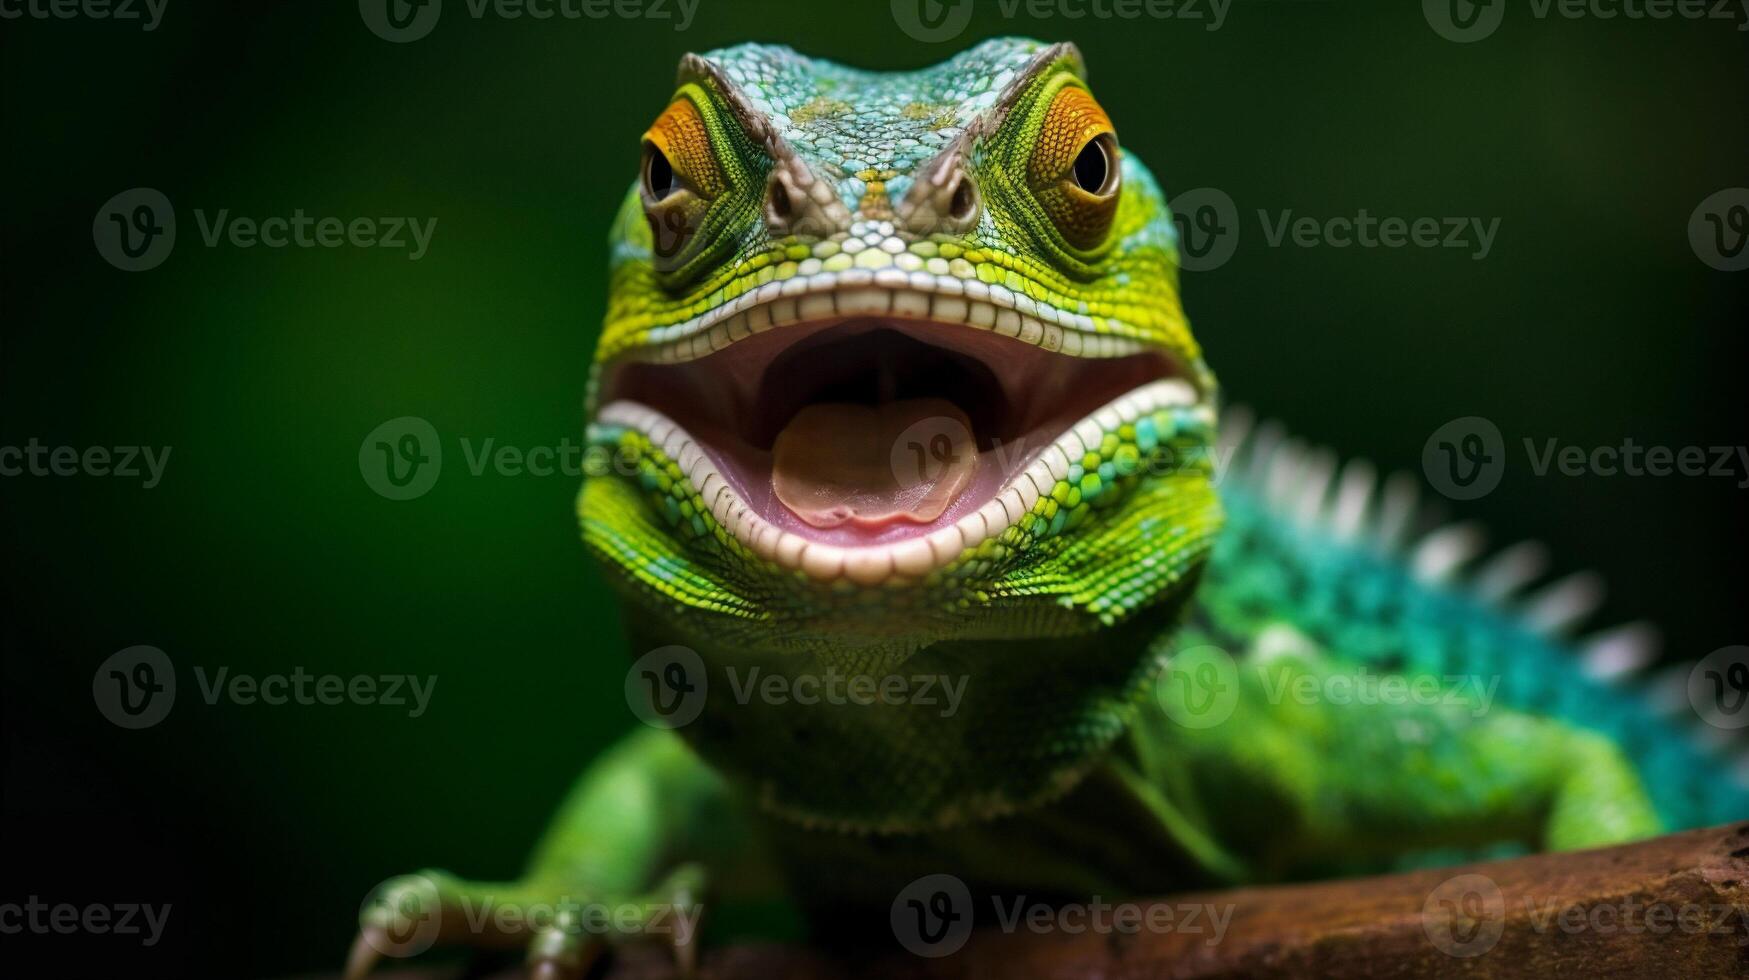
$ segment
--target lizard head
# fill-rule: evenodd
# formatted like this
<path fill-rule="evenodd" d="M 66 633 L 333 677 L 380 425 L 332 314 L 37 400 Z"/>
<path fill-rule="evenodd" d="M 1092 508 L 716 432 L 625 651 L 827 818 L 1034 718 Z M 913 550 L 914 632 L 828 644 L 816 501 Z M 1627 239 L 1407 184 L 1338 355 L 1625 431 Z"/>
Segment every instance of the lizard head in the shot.
<path fill-rule="evenodd" d="M 1072 45 L 998 38 L 923 71 L 874 74 L 751 44 L 684 58 L 675 93 L 643 138 L 641 170 L 614 227 L 610 297 L 589 394 L 591 465 L 579 506 L 585 540 L 636 604 L 709 635 L 788 649 L 822 642 L 915 648 L 935 641 L 1085 633 L 1155 605 L 1193 580 L 1221 519 L 1210 475 L 1214 385 L 1178 302 L 1176 229 L 1157 185 L 1142 164 L 1124 152 Z"/>

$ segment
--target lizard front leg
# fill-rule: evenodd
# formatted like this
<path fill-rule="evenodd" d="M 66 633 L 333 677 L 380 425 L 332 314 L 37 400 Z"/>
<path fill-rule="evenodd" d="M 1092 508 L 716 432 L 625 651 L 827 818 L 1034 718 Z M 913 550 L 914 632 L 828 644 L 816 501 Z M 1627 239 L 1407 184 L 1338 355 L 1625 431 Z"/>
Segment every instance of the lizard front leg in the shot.
<path fill-rule="evenodd" d="M 367 901 L 345 973 L 348 980 L 362 978 L 382 956 L 410 956 L 437 944 L 497 948 L 527 947 L 531 977 L 574 978 L 609 944 L 655 938 L 671 943 L 683 973 L 693 965 L 706 869 L 695 858 L 757 852 L 724 784 L 673 733 L 651 729 L 631 734 L 601 757 L 585 773 L 562 806 L 520 881 L 502 883 L 465 881 L 441 871 L 427 871 L 390 880 Z"/>
<path fill-rule="evenodd" d="M 1189 813 L 1221 814 L 1219 822 L 1203 821 L 1214 840 L 1263 878 L 1366 869 L 1416 853 L 1446 849 L 1483 849 L 1504 843 L 1554 850 L 1599 846 L 1654 835 L 1661 830 L 1659 819 L 1626 755 L 1602 734 L 1500 707 L 1488 695 L 1487 678 L 1427 678 L 1381 674 L 1323 653 L 1303 637 L 1277 630 L 1239 659 L 1183 639 L 1159 689 L 1162 711 L 1145 716 L 1137 735 L 1155 745 L 1156 766 L 1171 771 L 1165 779 L 1152 773 L 1143 781 L 1176 789 L 1172 805 Z M 1232 688 L 1213 697 L 1198 687 L 1212 680 Z"/>

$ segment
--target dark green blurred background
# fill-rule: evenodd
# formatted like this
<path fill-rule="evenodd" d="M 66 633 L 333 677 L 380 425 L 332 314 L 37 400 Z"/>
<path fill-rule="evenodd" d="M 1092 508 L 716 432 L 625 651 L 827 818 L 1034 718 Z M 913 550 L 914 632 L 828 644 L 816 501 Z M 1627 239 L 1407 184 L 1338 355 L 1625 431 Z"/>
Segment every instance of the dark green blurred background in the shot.
<path fill-rule="evenodd" d="M 337 966 L 365 893 L 383 877 L 437 863 L 468 876 L 511 876 L 579 766 L 632 721 L 621 692 L 624 639 L 601 580 L 576 541 L 572 476 L 470 475 L 460 440 L 533 448 L 579 438 L 586 369 L 603 302 L 606 227 L 636 167 L 638 135 L 664 104 L 680 54 L 758 38 L 866 67 L 922 67 L 983 36 L 1010 32 L 1078 42 L 1126 147 L 1150 163 L 1169 193 L 1215 186 L 1237 201 L 1243 230 L 1232 261 L 1185 280 L 1186 306 L 1229 393 L 1339 451 L 1416 469 L 1428 434 L 1453 417 L 1481 414 L 1499 424 L 1513 458 L 1498 492 L 1457 510 L 1486 520 L 1500 540 L 1543 538 L 1566 568 L 1599 567 L 1613 583 L 1607 619 L 1650 618 L 1664 626 L 1673 660 L 1744 642 L 1744 493 L 1733 479 L 1534 477 L 1520 447 L 1525 437 L 1581 444 L 1742 445 L 1745 280 L 1701 263 L 1686 234 L 1694 207 L 1719 189 L 1749 184 L 1749 37 L 1730 22 L 1535 19 L 1516 4 L 1494 37 L 1458 45 L 1432 31 L 1419 3 L 1238 2 L 1224 21 L 1005 18 L 997 0 L 979 0 L 971 27 L 952 43 L 922 43 L 901 32 L 887 3 L 699 1 L 695 21 L 478 19 L 452 0 L 429 37 L 399 45 L 376 37 L 350 2 L 229 5 L 171 0 L 157 29 L 90 20 L 0 20 L 7 167 L 1 444 L 173 446 L 161 486 L 114 478 L 6 477 L 5 839 L 0 901 L 172 903 L 168 934 L 150 951 L 121 938 L 50 937 L 6 944 L 57 954 L 83 976 L 125 962 L 134 976 L 282 974 Z M 1498 238 L 1485 262 L 1456 249 L 1267 248 L 1256 211 L 1500 218 Z M 204 247 L 193 210 L 210 214 L 437 217 L 430 253 L 416 262 L 395 250 Z M 204 704 L 194 667 L 236 672 L 436 675 L 435 698 L 422 718 L 394 708 Z M 165 650 L 181 685 L 169 719 L 143 732 L 113 727 L 93 707 L 92 673 L 109 654 L 139 643 Z M 157 187 L 178 209 L 176 251 L 156 270 L 118 272 L 92 246 L 93 215 L 117 191 Z M 432 492 L 409 502 L 384 500 L 360 478 L 359 443 L 382 421 L 412 414 L 441 433 L 445 470 Z"/>

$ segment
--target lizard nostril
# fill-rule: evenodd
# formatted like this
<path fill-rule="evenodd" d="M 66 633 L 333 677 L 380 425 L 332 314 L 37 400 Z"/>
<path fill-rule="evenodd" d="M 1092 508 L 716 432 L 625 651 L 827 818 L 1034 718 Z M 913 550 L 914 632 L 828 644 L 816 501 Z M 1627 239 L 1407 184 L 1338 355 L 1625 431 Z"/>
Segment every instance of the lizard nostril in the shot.
<path fill-rule="evenodd" d="M 969 222 L 975 215 L 977 208 L 977 195 L 971 181 L 963 174 L 958 177 L 950 200 L 949 213 L 954 220 L 961 223 Z"/>
<path fill-rule="evenodd" d="M 944 165 L 953 169 L 942 177 L 927 173 L 916 183 L 898 210 L 907 229 L 918 236 L 967 234 L 977 225 L 981 212 L 981 199 L 976 180 L 956 161 Z"/>
<path fill-rule="evenodd" d="M 784 180 L 779 177 L 771 180 L 767 203 L 767 213 L 768 223 L 775 229 L 787 228 L 794 215 L 794 205 Z"/>

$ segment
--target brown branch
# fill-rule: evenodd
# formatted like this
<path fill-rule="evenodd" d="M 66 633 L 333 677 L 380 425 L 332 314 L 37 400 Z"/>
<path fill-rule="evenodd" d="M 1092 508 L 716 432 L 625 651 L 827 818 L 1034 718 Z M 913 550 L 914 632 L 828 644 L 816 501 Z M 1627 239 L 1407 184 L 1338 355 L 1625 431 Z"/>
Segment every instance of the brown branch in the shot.
<path fill-rule="evenodd" d="M 1682 978 L 1686 980 L 1749 976 L 1749 822 L 1598 850 L 1548 855 L 1389 876 L 1173 896 L 1153 902 L 1178 912 L 1193 904 L 1232 912 L 1219 942 L 1206 922 L 1198 931 L 1080 932 L 980 929 L 954 954 L 933 960 L 899 952 L 839 960 L 821 952 L 773 946 L 748 946 L 710 951 L 704 957 L 699 980 L 838 980 L 842 978 L 1177 978 L 1275 978 L 1326 976 L 1365 978 L 1466 977 Z M 674 974 L 664 950 L 625 950 L 606 973 L 614 980 L 666 980 Z"/>

